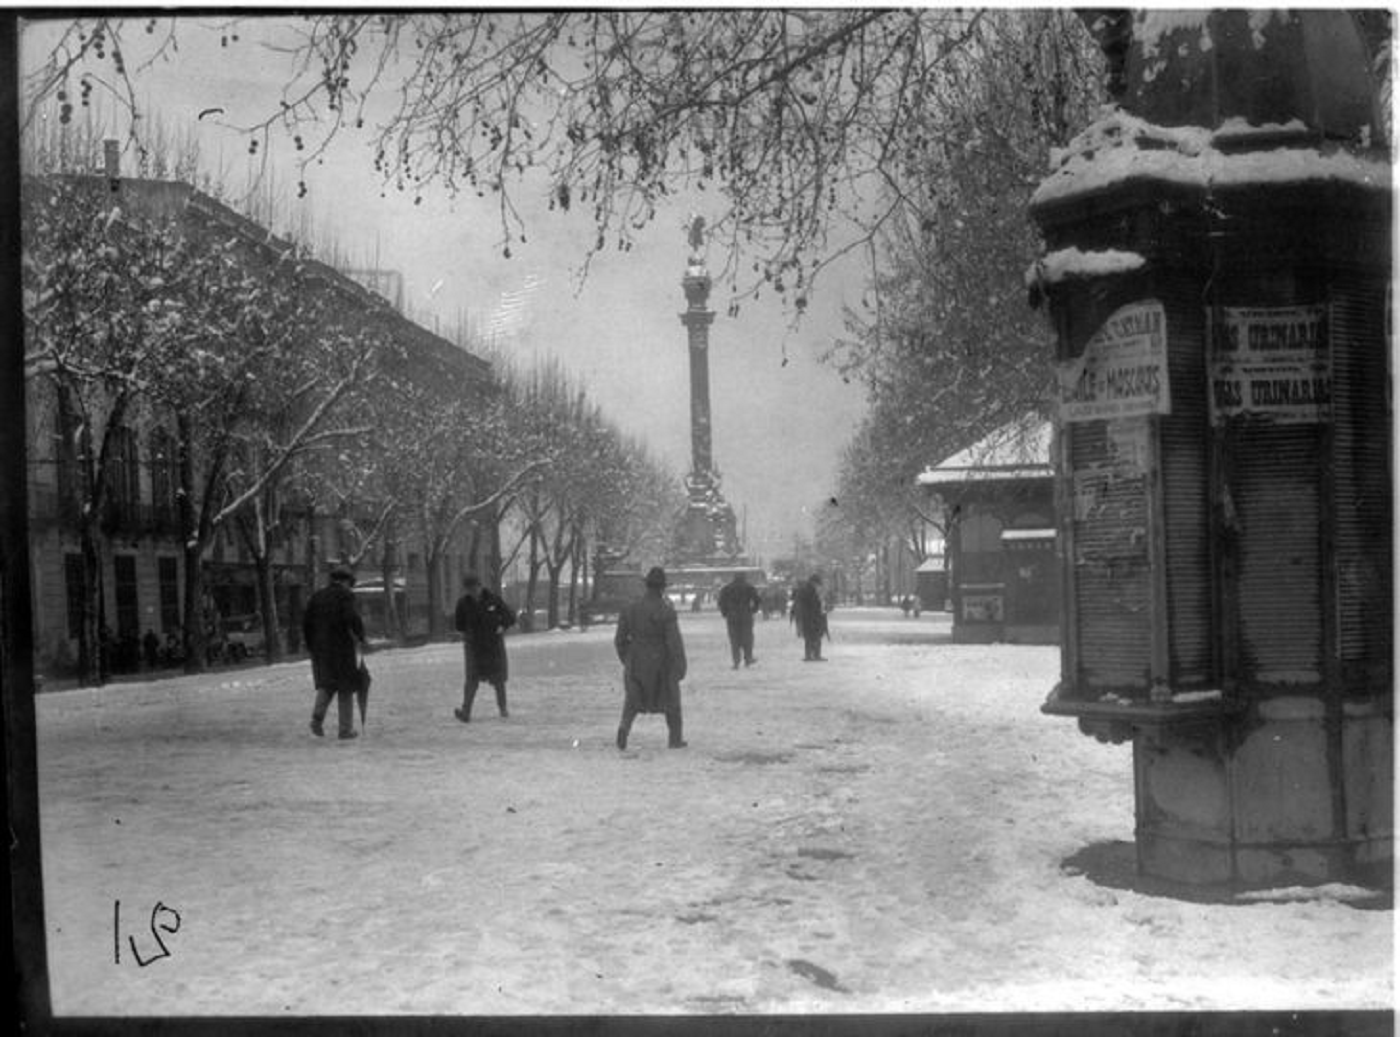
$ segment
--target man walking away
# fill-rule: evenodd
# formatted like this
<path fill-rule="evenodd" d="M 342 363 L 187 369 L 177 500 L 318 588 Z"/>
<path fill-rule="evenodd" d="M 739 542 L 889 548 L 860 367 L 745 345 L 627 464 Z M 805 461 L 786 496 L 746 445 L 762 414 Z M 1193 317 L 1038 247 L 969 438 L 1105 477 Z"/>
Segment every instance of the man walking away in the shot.
<path fill-rule="evenodd" d="M 464 594 L 457 600 L 455 611 L 455 628 L 462 633 L 465 669 L 462 706 L 454 710 L 454 715 L 463 723 L 469 723 L 474 699 L 480 683 L 485 681 L 494 687 L 499 714 L 503 718 L 508 717 L 506 686 L 508 675 L 508 659 L 504 641 L 504 631 L 516 623 L 516 614 L 499 595 L 484 587 L 475 573 L 466 573 L 463 579 Z"/>
<path fill-rule="evenodd" d="M 614 642 L 618 657 L 624 668 L 625 699 L 616 741 L 619 750 L 625 750 L 633 721 L 638 713 L 665 713 L 669 748 L 684 748 L 687 744 L 683 739 L 680 682 L 686 676 L 687 662 L 674 608 L 664 594 L 666 575 L 660 567 L 654 567 L 646 574 L 644 594 L 623 608 L 618 621 Z"/>
<path fill-rule="evenodd" d="M 360 653 L 364 650 L 365 634 L 352 589 L 355 581 L 352 573 L 344 567 L 337 567 L 330 573 L 330 582 L 311 596 L 304 612 L 302 624 L 303 639 L 310 653 L 316 696 L 310 727 L 313 734 L 320 737 L 324 734 L 324 722 L 331 696 L 337 697 L 340 740 L 358 737 L 353 724 L 355 694 L 360 684 Z"/>
<path fill-rule="evenodd" d="M 746 667 L 754 664 L 754 617 L 761 607 L 762 601 L 758 590 L 747 582 L 746 573 L 737 572 L 730 583 L 723 587 L 718 598 L 718 607 L 726 622 L 733 667 L 738 669 L 741 656 Z"/>
<path fill-rule="evenodd" d="M 825 661 L 822 656 L 822 640 L 827 632 L 827 618 L 820 594 L 821 576 L 814 573 L 808 580 L 798 585 L 794 594 L 792 615 L 798 634 L 804 640 L 804 661 Z"/>

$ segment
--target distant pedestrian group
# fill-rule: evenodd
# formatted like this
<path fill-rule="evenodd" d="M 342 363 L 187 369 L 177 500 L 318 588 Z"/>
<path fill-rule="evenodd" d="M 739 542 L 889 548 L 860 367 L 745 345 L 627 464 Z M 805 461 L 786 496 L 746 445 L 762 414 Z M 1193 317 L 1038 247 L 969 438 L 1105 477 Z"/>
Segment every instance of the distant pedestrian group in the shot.
<path fill-rule="evenodd" d="M 614 637 L 614 650 L 623 669 L 623 708 L 616 734 L 617 749 L 626 750 L 636 718 L 644 713 L 664 715 L 670 749 L 685 748 L 680 685 L 687 675 L 687 658 L 676 611 L 665 591 L 667 579 L 664 569 L 655 566 L 645 575 L 642 595 L 621 608 Z M 315 695 L 310 726 L 312 733 L 321 738 L 330 702 L 336 699 L 339 739 L 358 738 L 353 722 L 357 700 L 363 727 L 370 677 L 363 657 L 368 648 L 364 626 L 355 602 L 353 572 L 339 565 L 330 572 L 329 584 L 312 595 L 304 611 L 301 632 L 310 657 Z M 452 711 L 461 723 L 470 723 L 476 692 L 483 681 L 493 687 L 500 717 L 509 717 L 507 697 L 508 661 L 504 633 L 517 623 L 517 614 L 499 594 L 484 586 L 477 574 L 467 573 L 454 612 L 454 626 L 462 637 L 464 672 L 461 705 Z M 754 616 L 764 608 L 761 594 L 738 572 L 718 595 L 719 610 L 725 620 L 733 668 L 754 665 Z M 829 635 L 820 591 L 821 577 L 815 573 L 793 591 L 792 618 L 805 645 L 805 659 L 823 661 L 820 642 Z"/>

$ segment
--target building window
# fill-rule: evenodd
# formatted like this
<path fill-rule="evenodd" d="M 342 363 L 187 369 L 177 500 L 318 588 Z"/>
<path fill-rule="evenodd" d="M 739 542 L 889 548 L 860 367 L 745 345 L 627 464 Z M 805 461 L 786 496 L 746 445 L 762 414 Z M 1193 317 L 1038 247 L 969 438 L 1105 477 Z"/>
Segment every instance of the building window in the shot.
<path fill-rule="evenodd" d="M 171 557 L 160 557 L 158 561 L 158 575 L 160 610 L 162 632 L 168 633 L 178 630 L 181 624 L 181 618 L 179 604 L 178 563 L 176 559 Z"/>
<path fill-rule="evenodd" d="M 118 639 L 137 639 L 141 636 L 136 573 L 136 558 L 132 555 L 116 555 L 114 561 L 117 632 Z"/>
<path fill-rule="evenodd" d="M 961 582 L 996 582 L 1002 578 L 1001 522 L 993 515 L 973 509 L 970 514 L 965 514 L 960 524 L 961 552 L 964 565 Z"/>
<path fill-rule="evenodd" d="M 85 597 L 85 582 L 83 562 L 80 554 L 69 553 L 64 555 L 64 568 L 68 638 L 76 640 L 82 636 L 83 612 Z"/>
<path fill-rule="evenodd" d="M 80 479 L 80 456 L 85 455 L 90 447 L 90 434 L 85 424 L 79 434 L 80 421 L 74 411 L 69 392 L 61 387 L 58 392 L 54 426 L 54 437 L 56 469 L 56 487 L 60 513 L 67 521 L 75 521 L 78 515 L 83 491 Z"/>
<path fill-rule="evenodd" d="M 150 439 L 150 450 L 151 495 L 154 517 L 156 522 L 167 526 L 173 522 L 176 514 L 176 476 L 173 438 L 164 427 L 157 427 L 152 433 Z"/>
<path fill-rule="evenodd" d="M 139 450 L 135 432 L 128 427 L 119 427 L 113 431 L 113 448 L 109 472 L 109 491 L 113 517 L 118 524 L 129 525 L 135 520 L 140 497 L 139 484 Z"/>

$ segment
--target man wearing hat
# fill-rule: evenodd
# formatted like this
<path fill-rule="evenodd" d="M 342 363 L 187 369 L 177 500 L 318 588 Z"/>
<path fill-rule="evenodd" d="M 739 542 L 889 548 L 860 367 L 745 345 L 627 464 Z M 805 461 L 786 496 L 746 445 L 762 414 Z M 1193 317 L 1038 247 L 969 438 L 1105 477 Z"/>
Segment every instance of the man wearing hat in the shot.
<path fill-rule="evenodd" d="M 638 713 L 664 713 L 667 723 L 669 748 L 683 748 L 680 683 L 686 675 L 687 661 L 674 607 L 664 594 L 666 575 L 660 567 L 654 567 L 646 574 L 644 594 L 623 608 L 618 621 L 614 642 L 617 655 L 624 668 L 625 699 L 616 741 L 619 750 L 625 750 L 633 721 Z"/>
<path fill-rule="evenodd" d="M 355 580 L 350 569 L 338 566 L 331 571 L 329 584 L 314 593 L 309 600 L 304 613 L 302 627 L 303 638 L 310 654 L 316 697 L 310 726 L 312 733 L 319 737 L 324 734 L 323 725 L 331 696 L 337 697 L 340 739 L 352 739 L 358 736 L 353 724 L 355 693 L 360 684 L 359 657 L 365 643 L 365 633 L 352 590 Z"/>
<path fill-rule="evenodd" d="M 506 686 L 508 675 L 508 658 L 504 641 L 504 631 L 516 623 L 516 615 L 503 599 L 482 585 L 478 575 L 470 572 L 463 576 L 463 593 L 457 602 L 455 610 L 455 629 L 462 633 L 464 653 L 465 675 L 462 706 L 453 713 L 463 723 L 469 723 L 474 699 L 480 683 L 485 681 L 494 687 L 500 717 L 508 717 Z"/>
<path fill-rule="evenodd" d="M 741 658 L 746 667 L 754 664 L 754 616 L 761 608 L 762 602 L 758 590 L 748 583 L 746 573 L 740 571 L 735 573 L 731 581 L 722 588 L 718 597 L 718 605 L 721 615 L 725 618 L 733 668 L 738 669 Z"/>

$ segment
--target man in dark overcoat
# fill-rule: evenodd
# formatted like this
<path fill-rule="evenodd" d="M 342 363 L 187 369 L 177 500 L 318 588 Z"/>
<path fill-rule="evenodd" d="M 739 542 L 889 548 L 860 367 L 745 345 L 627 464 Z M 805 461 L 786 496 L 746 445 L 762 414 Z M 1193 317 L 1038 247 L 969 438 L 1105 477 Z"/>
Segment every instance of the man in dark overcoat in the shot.
<path fill-rule="evenodd" d="M 331 571 L 329 584 L 314 593 L 308 601 L 302 620 L 302 635 L 310 655 L 316 694 L 310 728 L 318 738 L 324 734 L 323 724 L 332 694 L 338 699 L 339 739 L 357 738 L 353 723 L 355 694 L 361 683 L 360 658 L 365 644 L 365 632 L 353 595 L 354 576 L 347 568 L 337 567 Z"/>
<path fill-rule="evenodd" d="M 687 662 L 675 609 L 664 594 L 667 579 L 662 568 L 654 567 L 646 574 L 644 594 L 623 608 L 619 616 L 614 642 L 616 652 L 624 668 L 625 699 L 616 741 L 619 749 L 624 750 L 637 713 L 664 713 L 667 725 L 669 748 L 683 748 L 688 744 L 683 740 L 680 681 L 686 676 Z"/>
<path fill-rule="evenodd" d="M 814 573 L 809 579 L 799 584 L 794 593 L 792 616 L 798 635 L 804 640 L 804 661 L 825 661 L 822 655 L 822 640 L 828 631 L 826 614 L 820 592 L 821 576 Z"/>
<path fill-rule="evenodd" d="M 733 668 L 738 669 L 741 657 L 746 667 L 754 664 L 754 617 L 762 605 L 761 597 L 757 589 L 748 583 L 745 572 L 737 572 L 731 581 L 721 589 L 718 599 L 718 607 L 726 623 Z"/>
<path fill-rule="evenodd" d="M 500 596 L 482 585 L 477 574 L 467 573 L 463 579 L 463 593 L 455 605 L 455 629 L 462 633 L 465 671 L 462 706 L 454 710 L 454 715 L 463 723 L 469 723 L 474 699 L 480 683 L 485 681 L 494 687 L 500 717 L 508 717 L 506 686 L 508 675 L 508 657 L 504 640 L 504 631 L 516 623 L 516 614 Z"/>

